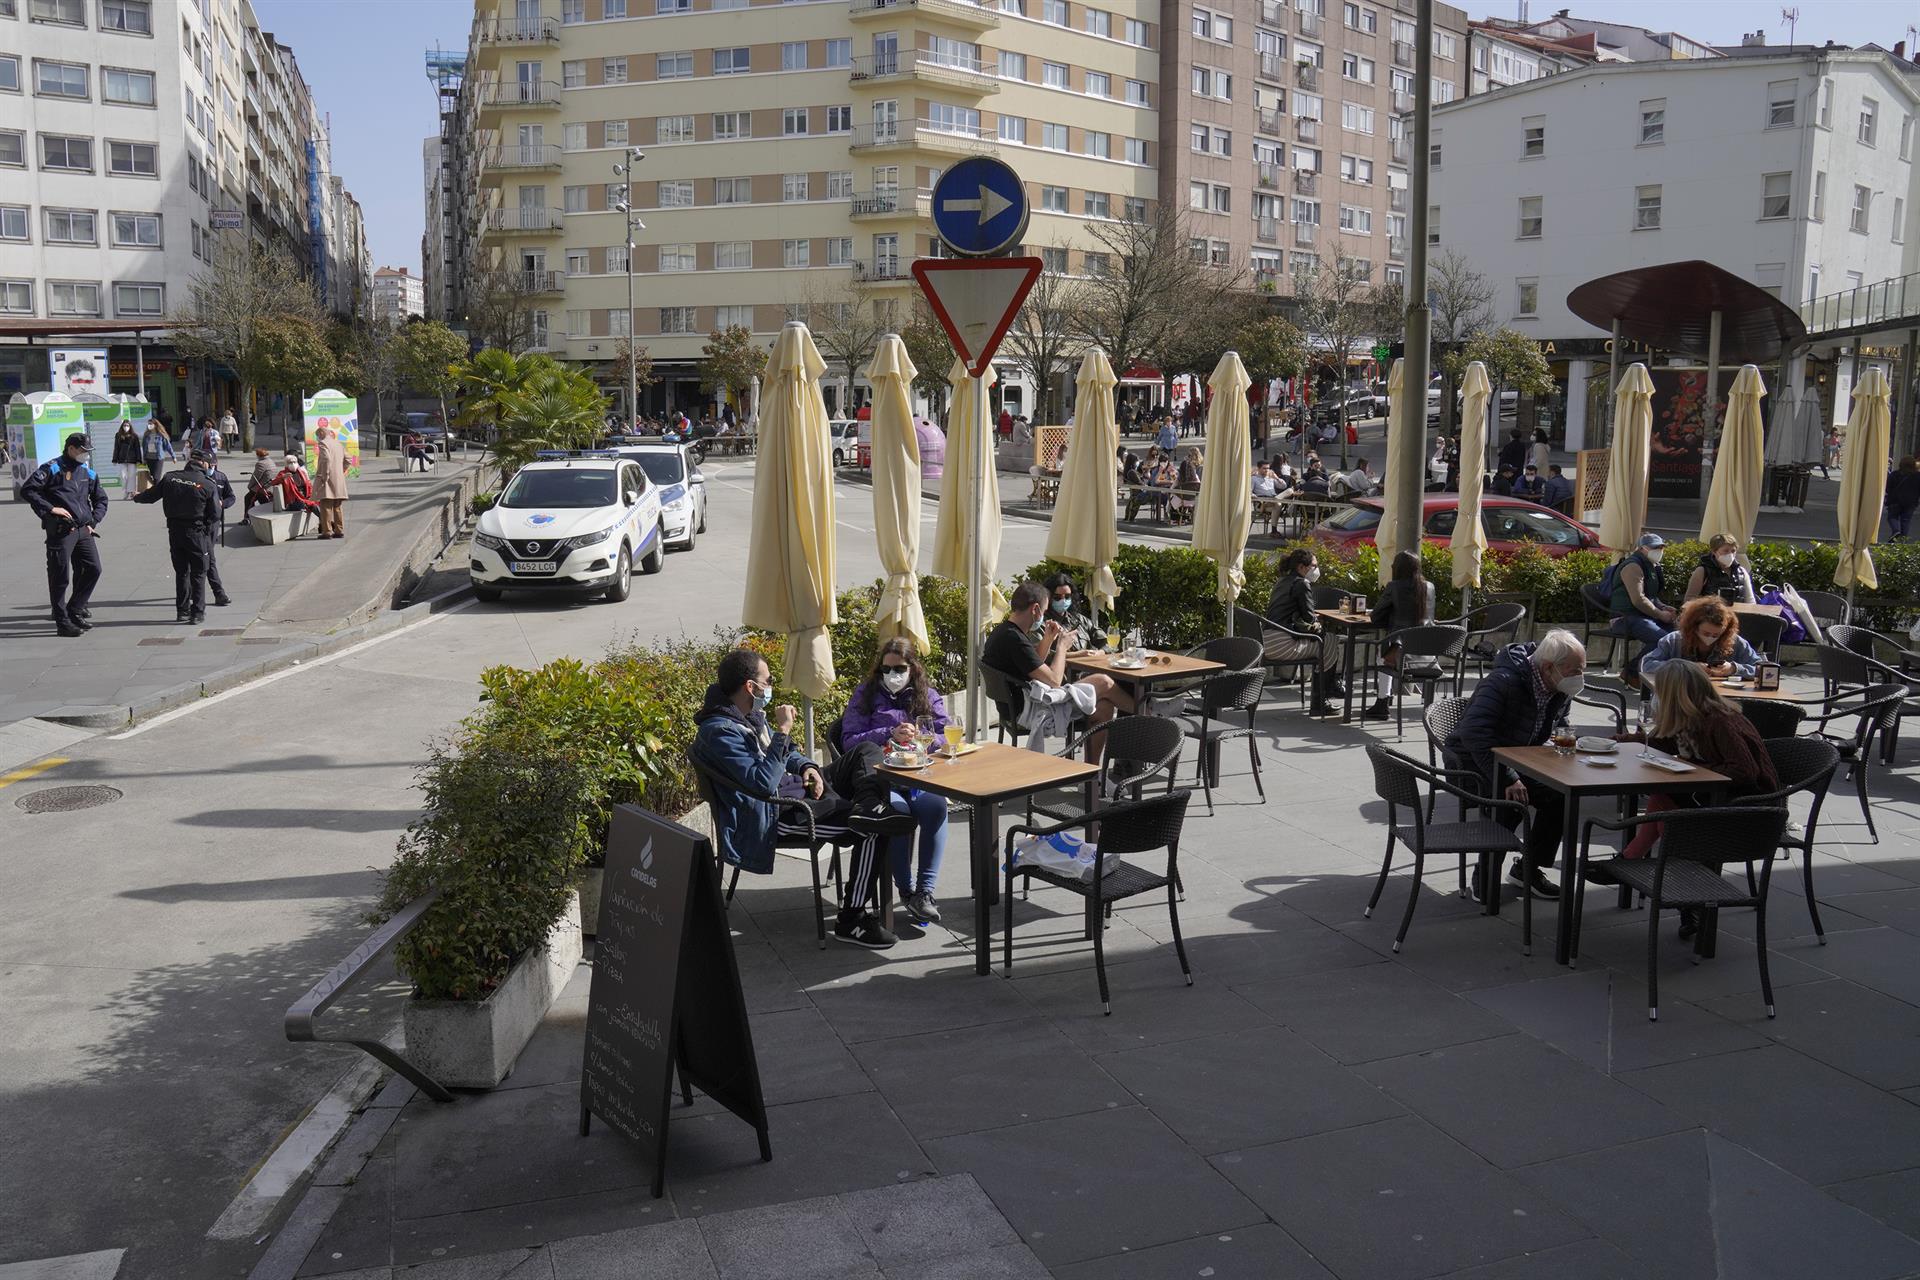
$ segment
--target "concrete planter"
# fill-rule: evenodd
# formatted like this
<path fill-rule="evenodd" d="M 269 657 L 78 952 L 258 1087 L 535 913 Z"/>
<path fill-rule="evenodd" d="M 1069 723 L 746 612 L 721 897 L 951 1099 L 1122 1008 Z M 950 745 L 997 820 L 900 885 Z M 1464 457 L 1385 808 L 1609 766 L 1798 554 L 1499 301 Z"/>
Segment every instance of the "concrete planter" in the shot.
<path fill-rule="evenodd" d="M 604 868 L 600 866 L 588 866 L 576 873 L 575 884 L 579 906 L 579 923 L 583 934 L 587 937 L 596 936 L 602 891 Z M 711 814 L 707 805 L 703 802 L 677 820 L 683 825 L 710 838 L 713 833 Z"/>
<path fill-rule="evenodd" d="M 407 1057 L 433 1078 L 450 1087 L 490 1089 L 502 1082 L 583 957 L 577 898 L 563 913 L 544 944 L 520 958 L 500 985 L 482 1001 L 412 1000 L 405 1009 L 403 1021 Z"/>

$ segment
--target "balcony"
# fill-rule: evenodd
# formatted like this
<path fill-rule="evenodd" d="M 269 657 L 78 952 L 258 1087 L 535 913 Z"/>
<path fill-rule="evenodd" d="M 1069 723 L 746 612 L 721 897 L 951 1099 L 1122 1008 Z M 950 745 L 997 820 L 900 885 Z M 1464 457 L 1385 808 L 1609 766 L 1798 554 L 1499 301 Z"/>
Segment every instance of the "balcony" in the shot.
<path fill-rule="evenodd" d="M 855 259 L 850 262 L 855 282 L 874 284 L 902 283 L 910 280 L 910 260 L 898 257 L 885 257 L 874 259 Z"/>
<path fill-rule="evenodd" d="M 1390 157 L 1393 163 L 1405 164 L 1410 162 L 1410 141 L 1403 137 L 1390 139 Z"/>
<path fill-rule="evenodd" d="M 1257 56 L 1257 74 L 1260 78 L 1284 85 L 1287 61 L 1283 54 L 1260 52 Z"/>
<path fill-rule="evenodd" d="M 1388 197 L 1388 206 L 1390 211 L 1403 213 L 1407 211 L 1409 203 L 1408 192 L 1406 188 L 1389 188 Z"/>
<path fill-rule="evenodd" d="M 1254 286 L 1257 292 L 1268 294 L 1277 293 L 1282 279 L 1282 272 L 1277 269 L 1257 269 L 1252 272 Z"/>
<path fill-rule="evenodd" d="M 996 94 L 1001 90 L 998 80 L 980 60 L 962 55 L 910 49 L 882 55 L 864 55 L 853 59 L 849 79 L 853 82 L 889 83 L 911 79 L 981 95 Z"/>
<path fill-rule="evenodd" d="M 1260 244 L 1276 245 L 1280 243 L 1280 219 L 1273 217 L 1261 217 L 1255 219 L 1254 240 Z"/>
<path fill-rule="evenodd" d="M 1414 96 L 1411 92 L 1395 90 L 1391 94 L 1391 109 L 1396 114 L 1405 114 L 1410 113 L 1414 110 L 1415 104 Z"/>
<path fill-rule="evenodd" d="M 564 273 L 552 270 L 515 272 L 513 276 L 513 282 L 518 292 L 528 296 L 564 293 Z"/>
<path fill-rule="evenodd" d="M 1388 237 L 1388 254 L 1390 258 L 1403 260 L 1407 257 L 1408 247 L 1408 239 L 1403 236 Z"/>
<path fill-rule="evenodd" d="M 1259 21 L 1270 26 L 1284 26 L 1288 10 L 1288 6 L 1280 0 L 1259 0 Z"/>
<path fill-rule="evenodd" d="M 1318 226 L 1314 223 L 1301 222 L 1294 224 L 1294 243 L 1296 247 L 1310 248 L 1316 244 Z"/>
<path fill-rule="evenodd" d="M 558 234 L 564 230 L 565 214 L 559 209 L 540 207 L 509 207 L 489 210 L 485 219 L 485 231 L 490 234 Z"/>
<path fill-rule="evenodd" d="M 526 109 L 558 109 L 561 101 L 561 87 L 557 81 L 497 81 L 481 88 L 479 103 L 482 113 Z"/>
<path fill-rule="evenodd" d="M 1286 115 L 1278 108 L 1256 109 L 1256 127 L 1258 131 L 1277 136 L 1284 136 L 1286 132 Z"/>
<path fill-rule="evenodd" d="M 559 45 L 561 36 L 560 25 L 556 18 L 535 16 L 485 19 L 475 22 L 473 34 L 474 43 L 479 46 L 526 48 Z"/>
<path fill-rule="evenodd" d="M 534 144 L 520 145 L 510 144 L 490 148 L 483 153 L 480 177 L 482 184 L 497 184 L 507 173 L 548 172 L 559 172 L 562 167 L 563 148 L 556 144 Z"/>
<path fill-rule="evenodd" d="M 1304 196 L 1313 196 L 1317 194 L 1317 172 L 1308 170 L 1296 170 L 1294 174 L 1294 193 Z"/>
<path fill-rule="evenodd" d="M 849 216 L 854 219 L 927 218 L 931 217 L 930 191 L 924 190 L 911 191 L 884 188 L 873 192 L 858 193 L 850 198 Z"/>
<path fill-rule="evenodd" d="M 1297 140 L 1302 143 L 1316 143 L 1320 140 L 1321 132 L 1321 122 L 1315 119 L 1302 117 L 1295 121 L 1295 132 Z"/>
<path fill-rule="evenodd" d="M 967 0 L 849 0 L 848 19 L 854 22 L 877 20 L 890 21 L 915 15 L 980 30 L 997 29 L 1000 25 L 999 15 L 994 8 Z"/>
<path fill-rule="evenodd" d="M 1315 38 L 1322 36 L 1324 29 L 1324 20 L 1319 14 L 1302 9 L 1297 15 L 1299 34 L 1304 37 Z"/>
<path fill-rule="evenodd" d="M 1394 65 L 1403 68 L 1412 68 L 1415 64 L 1415 48 L 1413 44 L 1396 40 L 1391 43 L 1391 60 Z"/>
<path fill-rule="evenodd" d="M 998 138 L 979 129 L 922 120 L 883 124 L 870 124 L 855 126 L 848 150 L 874 152 L 901 150 L 927 150 L 959 155 L 994 154 Z"/>
<path fill-rule="evenodd" d="M 1282 186 L 1284 169 L 1280 164 L 1273 162 L 1256 162 L 1256 185 L 1261 188 L 1276 190 Z"/>
<path fill-rule="evenodd" d="M 1319 69 L 1313 62 L 1299 61 L 1295 65 L 1296 82 L 1300 88 L 1312 91 L 1318 89 L 1319 79 Z"/>

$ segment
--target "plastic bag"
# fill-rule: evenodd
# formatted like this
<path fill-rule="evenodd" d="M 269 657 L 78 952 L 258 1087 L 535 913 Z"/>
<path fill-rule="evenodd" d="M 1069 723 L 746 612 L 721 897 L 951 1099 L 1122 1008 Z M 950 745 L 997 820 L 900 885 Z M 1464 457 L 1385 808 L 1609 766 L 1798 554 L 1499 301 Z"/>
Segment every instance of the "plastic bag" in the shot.
<path fill-rule="evenodd" d="M 1765 605 L 1773 605 L 1782 608 L 1783 629 L 1780 640 L 1781 644 L 1798 644 L 1806 641 L 1807 633 L 1797 609 L 1780 588 L 1769 588 L 1757 597 L 1757 603 Z"/>
<path fill-rule="evenodd" d="M 1075 832 L 1060 832 L 1046 837 L 1028 836 L 1016 841 L 1013 850 L 1014 868 L 1027 867 L 1086 882 L 1092 881 L 1097 857 L 1095 844 L 1083 841 Z M 1103 874 L 1111 874 L 1118 863 L 1118 859 L 1106 859 L 1103 864 Z"/>
<path fill-rule="evenodd" d="M 1786 618 L 1787 625 L 1782 637 L 1782 643 L 1797 642 L 1788 639 L 1789 633 L 1799 630 L 1805 643 L 1820 644 L 1823 638 L 1819 624 L 1806 600 L 1792 584 L 1783 584 L 1779 592 L 1790 611 Z"/>

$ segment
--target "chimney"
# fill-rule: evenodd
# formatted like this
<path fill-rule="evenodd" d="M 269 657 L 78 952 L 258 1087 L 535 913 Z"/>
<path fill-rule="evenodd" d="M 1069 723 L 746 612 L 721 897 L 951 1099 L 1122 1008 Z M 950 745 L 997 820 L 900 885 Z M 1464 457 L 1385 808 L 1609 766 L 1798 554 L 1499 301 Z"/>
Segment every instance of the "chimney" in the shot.
<path fill-rule="evenodd" d="M 1742 39 L 1742 47 L 1764 47 L 1767 43 L 1766 33 L 1763 28 L 1750 33 L 1744 33 Z"/>
<path fill-rule="evenodd" d="M 1905 55 L 1905 40 L 1896 42 L 1891 55 L 1896 59 L 1903 59 Z"/>

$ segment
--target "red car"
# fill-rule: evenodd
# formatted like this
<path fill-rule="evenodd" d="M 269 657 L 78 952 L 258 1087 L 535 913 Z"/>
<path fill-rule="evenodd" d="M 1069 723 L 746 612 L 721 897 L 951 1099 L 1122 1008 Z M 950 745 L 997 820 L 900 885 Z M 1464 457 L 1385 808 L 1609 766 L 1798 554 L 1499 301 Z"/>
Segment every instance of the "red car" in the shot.
<path fill-rule="evenodd" d="M 1584 525 L 1548 507 L 1522 499 L 1489 495 L 1482 499 L 1481 517 L 1490 552 L 1513 552 L 1530 545 L 1539 547 L 1545 554 L 1558 558 L 1578 550 L 1597 550 L 1602 546 L 1596 534 Z M 1383 514 L 1383 503 L 1377 498 L 1357 499 L 1352 508 L 1316 525 L 1311 534 L 1314 539 L 1335 546 L 1349 547 L 1374 542 L 1374 533 Z M 1457 494 L 1431 494 L 1423 497 L 1423 539 L 1428 542 L 1445 542 L 1451 540 L 1458 515 L 1459 498 Z"/>

